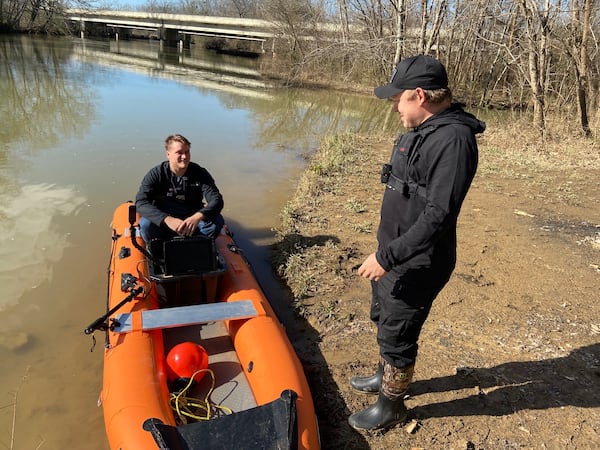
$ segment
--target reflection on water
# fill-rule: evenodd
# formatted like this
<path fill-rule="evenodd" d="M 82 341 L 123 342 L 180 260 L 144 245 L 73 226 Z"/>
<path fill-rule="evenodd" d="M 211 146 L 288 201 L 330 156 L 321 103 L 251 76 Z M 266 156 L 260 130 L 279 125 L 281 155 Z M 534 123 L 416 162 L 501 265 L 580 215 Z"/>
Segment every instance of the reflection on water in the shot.
<path fill-rule="evenodd" d="M 40 184 L 17 187 L 14 192 L 0 194 L 0 284 L 3 294 L 0 298 L 0 311 L 16 303 L 27 290 L 35 288 L 43 282 L 51 279 L 54 264 L 62 258 L 67 242 L 67 236 L 56 229 L 53 223 L 54 218 L 59 215 L 64 216 L 74 214 L 86 200 L 71 188 Z"/>
<path fill-rule="evenodd" d="M 298 146 L 297 138 L 308 137 L 314 142 L 314 137 L 346 130 L 368 133 L 387 134 L 398 129 L 399 122 L 396 115 L 392 114 L 391 103 L 378 100 L 371 96 L 352 95 L 341 92 L 328 92 L 297 89 L 276 90 L 261 77 L 259 69 L 260 60 L 237 58 L 225 55 L 215 55 L 194 47 L 181 51 L 161 47 L 157 41 L 114 41 L 106 42 L 81 40 L 74 43 L 74 57 L 83 61 L 90 61 L 154 77 L 169 79 L 207 91 L 234 94 L 220 97 L 224 105 L 230 108 L 242 108 L 252 111 L 258 129 L 259 145 L 269 142 L 274 135 L 291 139 L 291 148 Z M 284 148 L 289 144 L 280 141 L 280 146 Z"/>
<path fill-rule="evenodd" d="M 171 79 L 204 89 L 230 92 L 238 95 L 262 98 L 272 98 L 263 90 L 269 86 L 261 79 L 261 75 L 256 68 L 242 67 L 238 64 L 230 63 L 225 59 L 210 57 L 210 59 L 198 59 L 198 56 L 207 58 L 208 52 L 192 57 L 189 49 L 179 53 L 177 50 L 161 47 L 158 41 L 112 41 L 108 42 L 82 40 L 75 41 L 73 57 L 83 61 L 115 67 L 149 76 L 156 76 L 167 79 Z"/>
<path fill-rule="evenodd" d="M 0 129 L 0 156 L 5 157 L 6 147 L 13 142 L 27 142 L 37 150 L 56 145 L 63 135 L 83 135 L 93 112 L 88 98 L 90 91 L 75 77 L 66 76 L 69 69 L 68 62 L 71 52 L 69 45 L 55 46 L 43 46 L 34 40 L 20 36 L 0 40 L 0 115 L 2 122 Z"/>

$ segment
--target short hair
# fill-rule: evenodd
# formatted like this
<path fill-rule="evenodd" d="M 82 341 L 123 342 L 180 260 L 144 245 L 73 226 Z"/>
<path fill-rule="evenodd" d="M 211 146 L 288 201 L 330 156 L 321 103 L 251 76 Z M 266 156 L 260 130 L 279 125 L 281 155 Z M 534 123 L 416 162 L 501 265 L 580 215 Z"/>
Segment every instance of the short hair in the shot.
<path fill-rule="evenodd" d="M 447 100 L 451 102 L 452 100 L 452 93 L 450 88 L 440 88 L 442 89 L 428 90 L 424 90 L 425 96 L 428 102 L 434 104 L 438 104 L 442 103 Z"/>
<path fill-rule="evenodd" d="M 175 142 L 179 142 L 188 146 L 189 147 L 191 147 L 191 142 L 181 134 L 173 134 L 168 136 L 165 140 L 165 148 L 167 151 L 170 144 L 170 143 Z"/>

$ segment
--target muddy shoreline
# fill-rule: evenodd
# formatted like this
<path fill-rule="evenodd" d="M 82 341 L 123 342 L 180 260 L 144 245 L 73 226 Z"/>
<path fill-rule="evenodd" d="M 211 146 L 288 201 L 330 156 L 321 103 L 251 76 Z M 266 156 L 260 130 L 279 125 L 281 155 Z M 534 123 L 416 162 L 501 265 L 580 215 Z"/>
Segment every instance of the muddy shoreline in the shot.
<path fill-rule="evenodd" d="M 382 190 L 377 178 L 381 161 L 387 160 L 393 139 L 354 137 L 344 142 L 343 163 L 322 172 L 323 158 L 331 158 L 331 148 L 321 150 L 309 164 L 296 193 L 284 211 L 278 242 L 274 247 L 274 264 L 290 292 L 297 319 L 289 331 L 308 377 L 317 411 L 323 448 L 372 449 L 406 448 L 441 449 L 553 448 L 586 449 L 600 446 L 600 219 L 599 158 L 594 155 L 593 142 L 572 140 L 560 154 L 552 150 L 531 149 L 536 137 L 516 137 L 513 130 L 489 126 L 480 143 L 480 167 L 459 219 L 458 264 L 450 282 L 438 297 L 422 333 L 414 381 L 407 401 L 410 424 L 381 433 L 359 433 L 347 426 L 347 416 L 371 404 L 374 398 L 353 392 L 347 382 L 352 375 L 372 372 L 378 359 L 375 330 L 368 318 L 369 284 L 355 275 L 355 269 L 374 248 Z M 519 143 L 508 148 L 506 141 Z"/>

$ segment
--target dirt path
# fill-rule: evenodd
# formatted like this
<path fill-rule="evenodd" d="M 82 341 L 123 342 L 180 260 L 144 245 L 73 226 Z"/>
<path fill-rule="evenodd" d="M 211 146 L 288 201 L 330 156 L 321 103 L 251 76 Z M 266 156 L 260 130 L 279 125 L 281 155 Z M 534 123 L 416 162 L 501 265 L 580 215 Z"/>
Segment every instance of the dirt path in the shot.
<path fill-rule="evenodd" d="M 377 182 L 380 163 L 387 160 L 391 142 L 355 141 L 348 144 L 360 149 L 361 155 L 345 155 L 349 164 L 331 171 L 313 170 L 323 163 L 313 163 L 288 210 L 289 222 L 284 224 L 278 252 L 290 252 L 284 264 L 286 281 L 295 296 L 299 320 L 297 329 L 290 330 L 308 376 L 315 400 L 324 449 L 524 449 L 600 449 L 600 198 L 598 158 L 579 164 L 577 156 L 561 160 L 561 168 L 552 163 L 552 153 L 517 161 L 505 152 L 497 152 L 497 144 L 507 137 L 493 136 L 481 142 L 481 167 L 463 207 L 459 223 L 458 265 L 450 282 L 437 299 L 422 333 L 414 383 L 407 401 L 411 423 L 384 433 L 359 433 L 348 427 L 347 416 L 374 402 L 374 398 L 353 392 L 347 382 L 352 375 L 371 373 L 378 359 L 374 328 L 368 319 L 369 285 L 353 272 L 374 248 L 382 186 Z"/>

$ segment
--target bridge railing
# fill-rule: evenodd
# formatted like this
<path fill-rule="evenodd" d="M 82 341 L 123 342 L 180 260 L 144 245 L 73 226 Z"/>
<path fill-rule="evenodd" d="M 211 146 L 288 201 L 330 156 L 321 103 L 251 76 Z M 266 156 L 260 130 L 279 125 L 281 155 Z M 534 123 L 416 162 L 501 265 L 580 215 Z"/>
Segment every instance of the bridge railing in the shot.
<path fill-rule="evenodd" d="M 276 37 L 277 24 L 265 20 L 193 15 L 122 11 L 74 9 L 67 9 L 68 19 L 79 22 L 95 22 L 123 28 L 162 29 L 176 30 L 185 33 L 193 33 L 226 37 L 243 37 L 263 40 Z"/>

